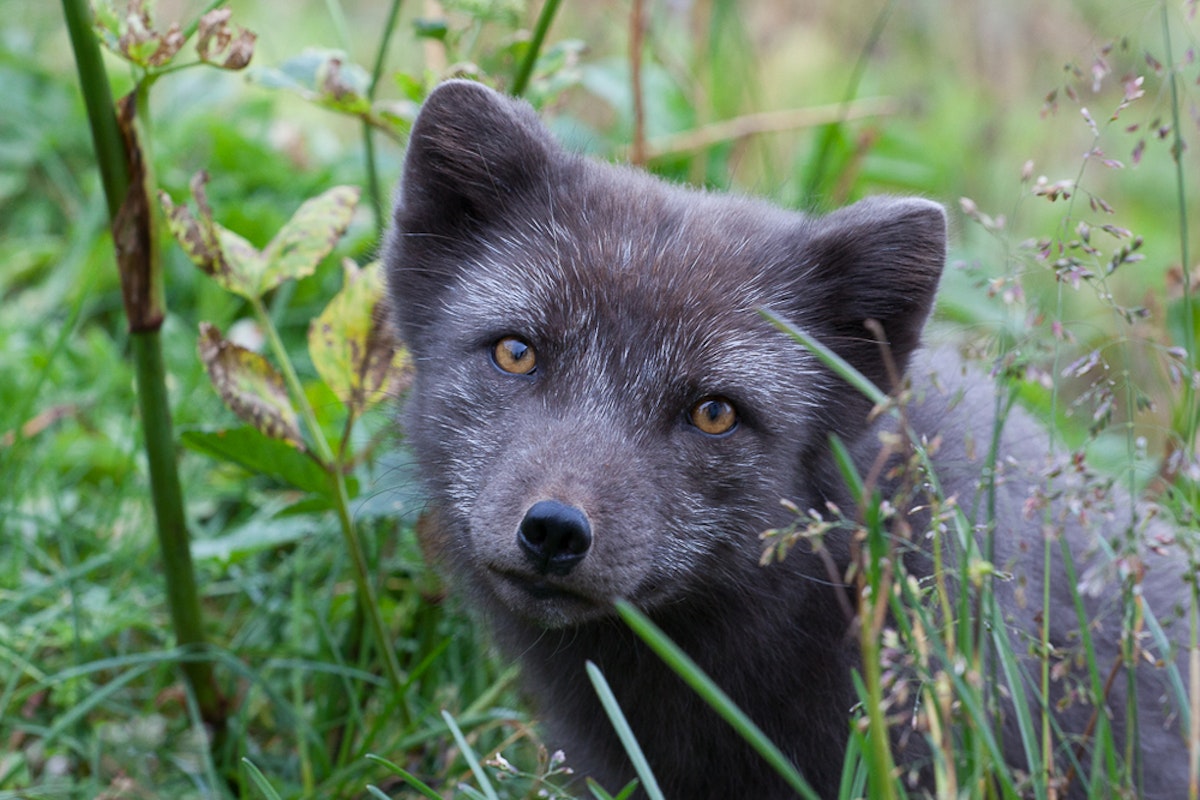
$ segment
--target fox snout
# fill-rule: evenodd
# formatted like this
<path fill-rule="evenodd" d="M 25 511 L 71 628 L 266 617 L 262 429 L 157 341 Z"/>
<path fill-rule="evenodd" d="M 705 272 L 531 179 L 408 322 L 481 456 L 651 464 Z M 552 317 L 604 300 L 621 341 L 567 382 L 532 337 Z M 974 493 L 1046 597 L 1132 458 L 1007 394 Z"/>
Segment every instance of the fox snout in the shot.
<path fill-rule="evenodd" d="M 539 574 L 565 576 L 586 557 L 592 543 L 591 527 L 587 517 L 579 508 L 554 500 L 542 500 L 533 505 L 526 513 L 518 528 L 517 543 L 522 553 Z"/>

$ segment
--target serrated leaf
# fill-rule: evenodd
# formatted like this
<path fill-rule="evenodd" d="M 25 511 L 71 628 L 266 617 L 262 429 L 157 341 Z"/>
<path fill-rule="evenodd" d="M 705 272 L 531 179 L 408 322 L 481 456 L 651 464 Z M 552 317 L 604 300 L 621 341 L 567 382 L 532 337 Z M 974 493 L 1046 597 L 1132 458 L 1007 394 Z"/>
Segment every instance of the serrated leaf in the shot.
<path fill-rule="evenodd" d="M 183 432 L 180 437 L 185 446 L 216 459 L 237 465 L 251 473 L 269 476 L 297 489 L 317 495 L 329 495 L 332 491 L 328 475 L 311 457 L 288 441 L 268 437 L 251 425 L 238 428 L 214 430 L 191 430 Z"/>
<path fill-rule="evenodd" d="M 348 259 L 344 264 L 344 286 L 309 327 L 309 350 L 313 363 L 321 377 L 335 394 L 356 416 L 385 398 L 400 394 L 412 380 L 407 352 L 401 345 L 385 312 L 385 292 L 380 264 L 376 261 L 361 269 Z"/>
<path fill-rule="evenodd" d="M 264 293 L 288 279 L 299 279 L 312 274 L 322 259 L 330 253 L 349 225 L 360 194 L 358 187 L 338 186 L 304 202 L 263 251 L 262 256 L 265 267 L 259 289 Z"/>
<path fill-rule="evenodd" d="M 284 380 L 275 368 L 260 355 L 225 340 L 216 327 L 208 323 L 201 323 L 198 351 L 212 382 L 225 404 L 242 420 L 251 424 L 266 436 L 291 442 L 298 448 L 304 448 L 297 417 L 288 396 Z"/>

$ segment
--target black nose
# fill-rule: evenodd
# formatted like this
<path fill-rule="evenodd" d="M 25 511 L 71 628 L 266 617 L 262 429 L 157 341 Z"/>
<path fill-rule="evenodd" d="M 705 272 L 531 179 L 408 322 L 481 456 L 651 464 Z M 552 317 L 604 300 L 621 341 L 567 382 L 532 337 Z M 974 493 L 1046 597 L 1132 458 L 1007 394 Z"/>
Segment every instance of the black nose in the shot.
<path fill-rule="evenodd" d="M 545 500 L 537 503 L 529 509 L 519 527 L 518 544 L 524 554 L 541 574 L 566 575 L 584 558 L 592 543 L 592 535 L 587 517 L 580 509 L 554 500 Z"/>

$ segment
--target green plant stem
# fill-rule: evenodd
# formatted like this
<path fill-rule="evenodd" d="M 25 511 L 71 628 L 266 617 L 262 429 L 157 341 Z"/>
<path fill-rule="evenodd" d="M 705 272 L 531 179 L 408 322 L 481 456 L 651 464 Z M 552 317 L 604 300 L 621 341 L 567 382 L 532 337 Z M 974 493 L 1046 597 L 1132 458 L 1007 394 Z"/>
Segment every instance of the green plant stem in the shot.
<path fill-rule="evenodd" d="M 185 648 L 204 647 L 205 641 L 201 611 L 192 562 L 181 486 L 178 474 L 160 332 L 156 329 L 132 331 L 139 408 L 143 428 L 157 534 L 163 560 L 169 611 L 178 644 Z M 91 12 L 85 0 L 63 0 L 63 9 L 75 57 L 111 222 L 115 223 L 132 185 L 126 146 L 116 118 L 112 96 L 97 41 L 91 29 Z M 220 747 L 225 728 L 225 708 L 213 676 L 211 662 L 187 659 L 181 667 L 205 721 L 214 729 L 214 751 Z M 148 253 L 151 280 L 158 269 L 157 252 Z M 144 220 L 144 225 L 153 226 L 153 220 Z"/>
<path fill-rule="evenodd" d="M 646 147 L 644 93 L 642 70 L 643 40 L 645 31 L 645 12 L 642 0 L 633 0 L 632 4 L 629 36 L 630 88 L 632 96 L 633 134 L 630 152 L 630 162 L 637 166 L 643 166 L 646 161 Z"/>
<path fill-rule="evenodd" d="M 362 123 L 363 142 L 367 185 L 367 193 L 373 215 L 377 236 L 382 236 L 386 223 L 383 196 L 376 157 L 373 127 L 369 120 L 364 119 Z M 374 103 L 390 43 L 402 5 L 403 0 L 392 0 L 375 58 L 367 91 L 367 101 Z"/>
<path fill-rule="evenodd" d="M 515 97 L 521 97 L 526 90 L 546 35 L 560 4 L 560 0 L 548 0 L 543 6 L 536 23 L 527 51 L 515 75 L 511 89 L 511 94 Z"/>
<path fill-rule="evenodd" d="M 337 460 L 318 422 L 280 337 L 261 298 L 254 298 L 252 305 L 291 394 L 298 406 L 317 458 L 328 474 L 334 491 L 335 507 L 344 542 L 351 557 L 353 577 L 362 607 L 371 625 L 384 665 L 387 678 L 397 695 L 401 726 L 407 728 L 410 721 L 407 703 L 403 702 L 405 682 L 387 627 L 383 621 L 362 542 L 350 514 L 350 502 L 341 463 Z"/>
<path fill-rule="evenodd" d="M 164 379 L 165 374 L 160 332 L 154 331 L 131 334 L 135 362 L 139 410 L 144 431 L 151 489 L 165 574 L 169 609 L 178 644 L 185 648 L 204 647 L 205 639 L 185 517 L 182 491 L 176 467 L 176 457 L 168 397 Z M 224 725 L 222 703 L 212 675 L 211 663 L 201 660 L 185 660 L 182 666 L 205 720 L 211 724 Z"/>
<path fill-rule="evenodd" d="M 1184 410 L 1183 443 L 1187 454 L 1193 457 L 1200 420 L 1197 413 L 1195 383 L 1191 379 L 1200 367 L 1200 360 L 1197 356 L 1191 280 L 1191 266 L 1189 248 L 1189 222 L 1183 160 L 1185 146 L 1182 138 L 1178 86 L 1179 77 L 1173 59 L 1168 8 L 1165 2 L 1160 5 L 1160 12 L 1171 99 L 1173 141 L 1171 151 L 1175 165 L 1176 203 L 1178 215 L 1181 267 L 1183 275 L 1183 315 L 1185 330 L 1183 345 L 1187 353 L 1188 379 L 1184 381 Z"/>
<path fill-rule="evenodd" d="M 879 499 L 877 494 L 866 506 L 862 505 L 864 498 L 860 499 L 860 508 L 864 508 L 868 539 L 872 544 L 873 553 L 868 564 L 870 597 L 860 588 L 860 649 L 863 655 L 862 669 L 865 684 L 868 725 L 866 757 L 871 766 L 870 797 L 882 800 L 893 800 L 895 793 L 893 775 L 895 767 L 890 747 L 888 722 L 885 715 L 880 645 L 885 615 L 892 589 L 891 562 L 882 521 L 879 512 Z M 883 558 L 876 557 L 882 551 Z"/>
<path fill-rule="evenodd" d="M 1191 592 L 1190 631 L 1189 678 L 1191 697 L 1190 719 L 1188 728 L 1189 750 L 1191 761 L 1189 773 L 1189 800 L 1200 800 L 1200 584 L 1193 583 Z"/>
<path fill-rule="evenodd" d="M 87 0 L 61 0 L 74 54 L 105 196 L 110 220 L 115 219 L 123 200 L 128 193 L 130 182 L 124 145 L 115 114 L 112 96 L 100 50 L 92 30 L 92 14 Z"/>
<path fill-rule="evenodd" d="M 352 43 L 344 8 L 339 0 L 325 0 L 325 5 L 340 48 L 348 51 Z"/>

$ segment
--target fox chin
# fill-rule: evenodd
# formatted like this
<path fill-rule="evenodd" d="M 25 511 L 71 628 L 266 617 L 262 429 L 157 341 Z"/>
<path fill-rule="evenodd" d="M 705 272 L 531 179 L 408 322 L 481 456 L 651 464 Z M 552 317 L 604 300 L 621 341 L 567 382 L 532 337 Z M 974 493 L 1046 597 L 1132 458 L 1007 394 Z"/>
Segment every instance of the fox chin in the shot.
<path fill-rule="evenodd" d="M 754 200 L 671 185 L 636 170 L 588 160 L 563 150 L 528 106 L 475 83 L 451 80 L 430 94 L 413 127 L 384 254 L 391 304 L 417 370 L 403 421 L 432 508 L 420 538 L 428 556 L 489 626 L 502 653 L 521 662 L 523 685 L 546 726 L 547 744 L 565 751 L 576 772 L 615 790 L 636 776 L 584 673 L 589 659 L 603 670 L 667 798 L 793 797 L 793 789 L 614 615 L 613 599 L 625 598 L 660 626 L 783 751 L 821 798 L 837 797 L 857 704 L 856 584 L 850 572 L 859 546 L 851 525 L 828 525 L 819 544 L 801 540 L 779 563 L 762 565 L 763 532 L 796 522 L 786 506 L 854 520 L 858 511 L 831 450 L 831 437 L 845 443 L 860 474 L 875 474 L 882 498 L 901 498 L 889 527 L 908 576 L 930 582 L 933 575 L 932 519 L 924 483 L 879 456 L 898 424 L 763 316 L 764 309 L 825 345 L 879 387 L 892 387 L 904 373 L 907 424 L 928 446 L 942 493 L 970 514 L 978 539 L 992 531 L 992 563 L 1012 579 L 995 581 L 995 598 L 1014 654 L 1027 654 L 1047 624 L 1052 649 L 1067 654 L 1079 647 L 1080 619 L 1063 551 L 1079 574 L 1106 575 L 1096 540 L 1123 535 L 1121 525 L 1101 517 L 1084 525 L 1062 499 L 1030 518 L 1023 510 L 1044 486 L 1050 442 L 1035 422 L 1016 410 L 1003 420 L 987 503 L 980 487 L 996 425 L 996 388 L 950 353 L 920 344 L 946 259 L 947 219 L 939 204 L 920 198 L 874 197 L 818 218 Z M 1087 796 L 1090 725 L 1105 714 L 1118 742 L 1134 736 L 1143 798 L 1183 798 L 1189 757 L 1181 707 L 1167 673 L 1185 666 L 1182 559 L 1146 554 L 1142 596 L 1176 642 L 1122 678 L 1102 698 L 1084 690 L 1086 668 L 1066 658 L 1046 698 L 1035 679 L 996 692 L 1054 710 L 1054 775 L 1080 774 L 1063 789 L 1071 799 Z M 894 700 L 894 754 L 914 792 L 935 791 L 931 754 L 913 691 Z M 1120 665 L 1121 604 L 1115 585 L 1082 595 L 1096 665 Z M 998 747 L 1010 765 L 1028 769 L 1016 709 L 999 707 Z M 1047 534 L 1062 539 L 1048 565 L 1042 557 Z M 1024 655 L 1023 674 L 1040 675 L 1040 660 Z M 1048 579 L 1052 598 L 1045 609 L 1038 591 Z"/>

